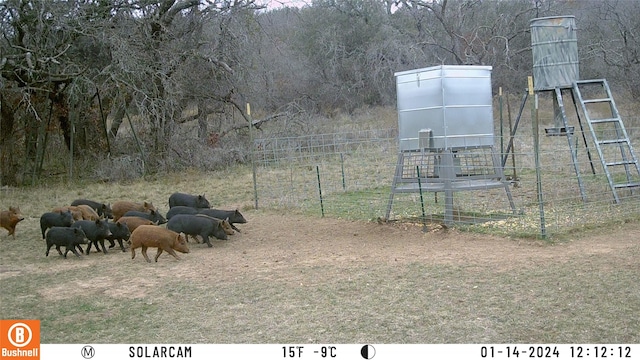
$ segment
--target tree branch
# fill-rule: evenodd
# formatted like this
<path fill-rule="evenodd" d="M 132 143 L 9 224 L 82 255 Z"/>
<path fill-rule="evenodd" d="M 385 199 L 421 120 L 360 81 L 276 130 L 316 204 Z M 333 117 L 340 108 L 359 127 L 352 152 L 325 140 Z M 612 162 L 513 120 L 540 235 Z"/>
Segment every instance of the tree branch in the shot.
<path fill-rule="evenodd" d="M 257 129 L 265 123 L 271 121 L 290 115 L 290 114 L 285 112 L 281 113 L 274 114 L 262 119 L 252 121 L 252 126 Z M 235 131 L 246 128 L 249 128 L 249 124 L 247 123 L 245 124 L 239 124 L 232 127 L 220 133 L 220 137 L 224 136 L 230 132 Z"/>

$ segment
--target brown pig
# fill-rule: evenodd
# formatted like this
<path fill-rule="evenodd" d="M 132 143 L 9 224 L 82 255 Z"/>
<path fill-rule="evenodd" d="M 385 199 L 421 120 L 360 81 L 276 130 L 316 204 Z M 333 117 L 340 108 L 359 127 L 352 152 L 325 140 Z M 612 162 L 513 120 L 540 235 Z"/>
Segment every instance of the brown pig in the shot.
<path fill-rule="evenodd" d="M 116 222 L 126 224 L 126 225 L 131 233 L 138 227 L 142 225 L 158 225 L 150 220 L 135 216 L 124 216 L 119 218 Z"/>
<path fill-rule="evenodd" d="M 155 257 L 155 262 L 157 262 L 159 257 L 163 251 L 165 251 L 172 255 L 178 260 L 180 260 L 175 251 L 178 251 L 184 253 L 189 253 L 189 249 L 187 245 L 185 234 L 172 231 L 165 228 L 153 225 L 140 225 L 130 235 L 132 259 L 135 259 L 135 248 L 142 247 L 141 251 L 147 262 L 151 262 L 146 252 L 149 247 L 154 247 L 159 248 Z"/>
<path fill-rule="evenodd" d="M 80 204 L 75 207 L 80 210 L 82 214 L 82 219 L 85 220 L 89 220 L 94 221 L 100 219 L 100 217 L 96 211 L 94 209 L 87 205 Z"/>
<path fill-rule="evenodd" d="M 83 212 L 76 206 L 61 206 L 55 208 L 51 210 L 51 212 L 58 213 L 67 212 L 65 211 L 70 211 L 72 215 L 74 221 L 81 220 L 83 220 Z"/>
<path fill-rule="evenodd" d="M 149 212 L 156 209 L 151 202 L 136 203 L 129 201 L 116 201 L 112 206 L 113 221 L 117 221 L 121 217 L 128 211 L 136 211 Z"/>
<path fill-rule="evenodd" d="M 8 235 L 12 235 L 12 236 L 15 241 L 15 229 L 17 224 L 24 219 L 18 207 L 11 207 L 10 205 L 9 210 L 1 211 L 0 214 L 0 226 L 8 231 Z"/>

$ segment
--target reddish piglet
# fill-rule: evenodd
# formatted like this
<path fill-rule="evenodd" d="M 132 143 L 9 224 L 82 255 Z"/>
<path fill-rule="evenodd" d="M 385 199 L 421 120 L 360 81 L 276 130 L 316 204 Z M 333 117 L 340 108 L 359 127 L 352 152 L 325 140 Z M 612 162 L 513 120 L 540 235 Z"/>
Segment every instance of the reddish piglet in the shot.
<path fill-rule="evenodd" d="M 0 212 L 0 226 L 8 231 L 8 235 L 11 235 L 15 241 L 15 229 L 17 224 L 24 219 L 18 207 L 9 207 L 9 210 L 7 210 Z"/>
<path fill-rule="evenodd" d="M 154 247 L 158 248 L 155 258 L 156 263 L 159 257 L 164 250 L 179 260 L 180 259 L 177 255 L 175 251 L 178 251 L 184 253 L 189 253 L 189 249 L 186 240 L 186 235 L 179 233 L 154 225 L 141 225 L 134 230 L 130 236 L 132 259 L 135 259 L 135 249 L 140 247 L 147 262 L 151 262 L 146 253 L 149 247 Z"/>
<path fill-rule="evenodd" d="M 149 212 L 152 210 L 156 210 L 152 203 L 150 202 L 137 203 L 129 201 L 117 201 L 113 203 L 112 208 L 113 220 L 116 221 L 121 217 L 128 211 L 134 211 Z"/>
<path fill-rule="evenodd" d="M 142 225 L 157 225 L 157 224 L 147 219 L 134 216 L 128 217 L 130 216 L 124 216 L 122 217 L 118 218 L 117 223 L 121 223 L 127 226 L 131 234 L 138 227 Z"/>

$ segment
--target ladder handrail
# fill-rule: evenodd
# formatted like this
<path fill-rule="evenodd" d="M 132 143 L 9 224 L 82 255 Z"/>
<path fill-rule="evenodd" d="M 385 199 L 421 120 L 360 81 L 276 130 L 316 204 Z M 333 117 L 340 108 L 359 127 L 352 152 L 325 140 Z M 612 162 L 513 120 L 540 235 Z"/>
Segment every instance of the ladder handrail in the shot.
<path fill-rule="evenodd" d="M 640 175 L 640 168 L 638 160 L 613 98 L 610 88 L 606 79 L 595 79 L 593 80 L 580 80 L 573 83 L 572 91 L 578 99 L 581 105 L 582 111 L 586 119 L 603 167 L 616 203 L 621 202 L 616 189 L 625 187 L 629 188 L 633 187 L 637 187 L 640 183 L 632 182 L 632 177 L 630 171 L 630 165 L 634 164 L 639 177 Z M 609 102 L 612 117 L 600 119 L 592 119 L 586 104 L 599 102 Z M 601 85 L 607 97 L 606 98 L 590 99 L 585 100 L 580 89 L 580 85 Z M 603 123 L 613 123 L 616 135 L 616 139 L 612 139 L 600 140 L 594 125 Z M 622 161 L 608 162 L 605 158 L 605 154 L 600 145 L 615 145 L 617 143 L 621 153 Z M 624 166 L 627 180 L 627 183 L 614 183 L 609 167 L 618 165 Z M 623 146 L 625 146 L 633 160 L 629 160 Z"/>

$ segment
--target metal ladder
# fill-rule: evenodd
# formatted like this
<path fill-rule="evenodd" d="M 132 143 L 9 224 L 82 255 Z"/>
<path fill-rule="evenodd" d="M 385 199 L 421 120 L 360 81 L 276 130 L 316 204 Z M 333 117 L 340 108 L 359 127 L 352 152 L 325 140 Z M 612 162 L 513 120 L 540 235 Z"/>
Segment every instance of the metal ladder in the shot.
<path fill-rule="evenodd" d="M 581 80 L 573 83 L 573 92 L 580 103 L 591 133 L 616 203 L 620 202 L 618 190 L 640 188 L 640 167 L 628 135 L 616 106 L 608 84 L 604 78 L 594 80 Z"/>

